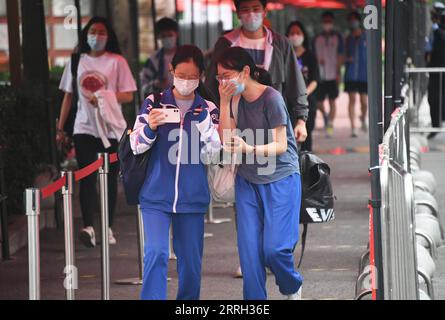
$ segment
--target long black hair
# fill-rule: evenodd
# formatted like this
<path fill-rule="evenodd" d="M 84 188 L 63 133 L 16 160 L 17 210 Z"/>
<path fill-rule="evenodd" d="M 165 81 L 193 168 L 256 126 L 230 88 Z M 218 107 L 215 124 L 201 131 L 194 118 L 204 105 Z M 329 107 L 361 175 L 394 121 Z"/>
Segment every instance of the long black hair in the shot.
<path fill-rule="evenodd" d="M 81 32 L 79 44 L 77 49 L 78 53 L 90 53 L 91 49 L 87 42 L 89 30 L 94 24 L 98 23 L 102 24 L 106 27 L 108 35 L 108 41 L 105 50 L 109 52 L 117 54 L 121 54 L 121 52 L 116 33 L 110 23 L 106 18 L 95 16 L 90 20 Z"/>
<path fill-rule="evenodd" d="M 205 63 L 204 56 L 201 50 L 197 46 L 193 45 L 184 45 L 178 47 L 174 56 L 171 63 L 173 70 L 181 63 L 193 62 L 199 70 L 201 76 L 205 72 Z M 204 85 L 201 80 L 197 91 L 200 96 L 206 100 L 216 103 L 215 97 L 205 85 Z"/>
<path fill-rule="evenodd" d="M 297 20 L 292 22 L 288 25 L 286 32 L 286 37 L 289 37 L 291 29 L 296 26 L 299 27 L 302 32 L 304 36 L 304 39 L 303 46 L 306 50 L 310 50 L 310 39 L 306 29 L 302 22 L 301 22 Z"/>
<path fill-rule="evenodd" d="M 254 80 L 264 85 L 271 86 L 271 82 L 272 83 L 270 74 L 265 70 L 261 68 L 257 67 L 253 59 L 247 51 L 241 47 L 229 47 L 224 50 L 217 58 L 217 64 L 220 65 L 226 69 L 242 72 L 247 65 L 250 69 L 250 77 Z"/>

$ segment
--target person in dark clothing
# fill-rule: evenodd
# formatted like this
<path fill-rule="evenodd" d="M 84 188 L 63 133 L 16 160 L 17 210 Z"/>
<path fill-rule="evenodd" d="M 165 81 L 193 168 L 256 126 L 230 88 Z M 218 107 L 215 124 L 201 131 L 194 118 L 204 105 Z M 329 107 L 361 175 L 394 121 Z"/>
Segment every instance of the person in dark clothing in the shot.
<path fill-rule="evenodd" d="M 320 80 L 319 69 L 318 63 L 315 55 L 310 48 L 310 39 L 303 24 L 299 21 L 295 21 L 290 23 L 287 29 L 286 35 L 291 43 L 295 51 L 299 67 L 303 75 L 307 88 L 309 107 L 309 114 L 307 122 L 307 126 L 308 136 L 305 142 L 301 146 L 301 151 L 312 151 L 313 142 L 312 137 L 312 133 L 315 127 L 316 114 L 317 110 L 317 102 L 314 94 Z"/>
<path fill-rule="evenodd" d="M 366 117 L 368 112 L 368 88 L 367 53 L 367 44 L 366 35 L 362 26 L 362 18 L 359 12 L 353 10 L 348 16 L 348 22 L 350 29 L 350 34 L 346 37 L 345 46 L 345 78 L 344 76 L 345 90 L 349 96 L 349 116 L 351 124 L 351 137 L 356 138 L 358 137 L 356 129 L 356 101 L 358 96 L 360 100 L 361 112 L 360 118 L 361 124 L 361 130 L 365 133 L 367 133 Z"/>
<path fill-rule="evenodd" d="M 159 93 L 172 86 L 173 84 L 173 78 L 170 72 L 169 67 L 173 57 L 175 55 L 179 41 L 179 25 L 175 20 L 168 18 L 161 18 L 156 24 L 155 31 L 163 46 L 153 55 L 149 58 L 140 74 L 141 84 L 141 97 L 144 101 L 149 94 L 156 92 Z"/>
<path fill-rule="evenodd" d="M 438 73 L 431 73 L 430 76 L 428 92 L 429 92 L 428 100 L 429 100 L 432 125 L 435 129 L 441 127 L 442 121 L 445 121 L 445 98 L 444 94 L 445 90 L 445 75 Z M 442 12 L 439 28 L 434 33 L 431 56 L 431 60 L 428 66 L 432 68 L 441 68 L 445 67 L 445 12 Z M 435 137 L 438 133 L 433 133 L 429 135 L 430 139 Z M 442 86 L 440 85 L 441 81 L 442 76 Z"/>

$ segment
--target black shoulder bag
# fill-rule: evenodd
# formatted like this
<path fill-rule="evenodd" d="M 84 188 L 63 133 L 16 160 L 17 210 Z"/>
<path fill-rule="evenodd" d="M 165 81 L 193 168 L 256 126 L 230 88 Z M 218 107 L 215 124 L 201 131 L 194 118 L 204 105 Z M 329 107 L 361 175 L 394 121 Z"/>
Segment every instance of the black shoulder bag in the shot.
<path fill-rule="evenodd" d="M 120 162 L 120 176 L 122 180 L 128 205 L 139 205 L 139 197 L 141 190 L 146 178 L 147 170 L 151 154 L 151 149 L 144 153 L 136 156 L 131 149 L 130 136 L 132 132 L 132 128 L 129 128 L 123 135 L 120 141 L 118 149 L 118 158 Z M 154 108 L 158 108 L 161 101 L 161 94 L 157 93 L 154 93 Z"/>
<path fill-rule="evenodd" d="M 74 127 L 75 121 L 78 109 L 79 94 L 78 89 L 77 82 L 78 70 L 80 59 L 80 53 L 73 53 L 71 56 L 71 63 L 72 85 L 73 90 L 71 107 L 69 115 L 66 121 L 64 126 L 64 130 L 69 137 L 73 137 Z"/>
<path fill-rule="evenodd" d="M 298 269 L 302 265 L 308 229 L 308 224 L 317 223 L 326 223 L 335 220 L 334 202 L 335 198 L 331 182 L 330 173 L 330 167 L 321 159 L 317 156 L 309 152 L 300 152 L 300 163 L 302 183 L 302 203 L 300 213 L 300 222 L 304 227 L 302 237 L 302 250 Z"/>

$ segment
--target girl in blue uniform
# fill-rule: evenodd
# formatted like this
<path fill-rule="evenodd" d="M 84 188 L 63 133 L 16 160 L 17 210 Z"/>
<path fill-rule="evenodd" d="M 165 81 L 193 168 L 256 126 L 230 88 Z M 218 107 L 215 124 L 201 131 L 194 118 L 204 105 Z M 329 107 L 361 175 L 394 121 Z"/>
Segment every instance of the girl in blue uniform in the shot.
<path fill-rule="evenodd" d="M 135 154 L 142 154 L 152 149 L 145 182 L 140 193 L 140 203 L 143 215 L 145 238 L 144 274 L 141 298 L 145 300 L 167 300 L 167 282 L 169 247 L 169 229 L 172 224 L 174 251 L 177 257 L 177 267 L 179 279 L 178 300 L 198 300 L 200 296 L 201 266 L 203 251 L 204 225 L 204 217 L 210 202 L 210 196 L 203 154 L 209 158 L 220 151 L 221 145 L 217 129 L 219 114 L 215 105 L 201 97 L 201 77 L 204 70 L 204 58 L 202 53 L 196 46 L 183 46 L 177 50 L 170 67 L 174 80 L 174 86 L 162 93 L 160 106 L 154 107 L 154 96 L 150 96 L 146 99 L 138 117 L 131 138 L 132 149 Z M 182 117 L 180 123 L 166 123 L 166 116 L 160 108 L 178 108 Z"/>
<path fill-rule="evenodd" d="M 221 139 L 230 136 L 229 132 L 238 129 L 237 133 L 230 141 L 224 140 L 225 151 L 241 154 L 243 159 L 238 168 L 236 180 L 236 198 L 238 245 L 242 271 L 244 278 L 244 299 L 249 300 L 267 300 L 266 283 L 266 267 L 270 268 L 274 274 L 281 293 L 288 299 L 294 300 L 301 299 L 301 288 L 303 280 L 299 273 L 295 271 L 293 252 L 299 237 L 299 219 L 301 200 L 301 182 L 299 169 L 297 143 L 284 100 L 279 92 L 258 82 L 263 76 L 264 70 L 258 69 L 247 51 L 239 47 L 233 47 L 225 50 L 218 60 L 218 78 L 221 99 L 220 110 L 220 131 Z M 233 111 L 238 104 L 238 111 Z M 239 104 L 234 102 L 239 99 Z"/>

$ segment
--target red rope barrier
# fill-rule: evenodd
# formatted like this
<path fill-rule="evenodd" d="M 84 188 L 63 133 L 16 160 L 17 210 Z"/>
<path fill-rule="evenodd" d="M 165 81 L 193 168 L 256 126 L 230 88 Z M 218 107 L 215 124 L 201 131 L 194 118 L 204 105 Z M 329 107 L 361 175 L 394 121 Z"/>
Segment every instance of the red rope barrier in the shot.
<path fill-rule="evenodd" d="M 110 157 L 110 164 L 113 164 L 118 162 L 119 160 L 118 161 L 118 157 L 117 153 L 113 153 L 115 154 L 111 154 Z"/>
<path fill-rule="evenodd" d="M 103 158 L 97 160 L 96 161 L 84 168 L 75 172 L 74 174 L 75 178 L 76 183 L 77 182 L 83 179 L 97 171 L 103 164 Z"/>
<path fill-rule="evenodd" d="M 55 193 L 63 188 L 66 184 L 66 177 L 63 177 L 53 183 L 42 189 L 41 188 L 41 193 L 42 199 L 45 199 L 49 197 Z"/>
<path fill-rule="evenodd" d="M 87 177 L 95 172 L 104 165 L 104 159 L 102 158 L 84 168 L 75 172 L 74 175 L 76 183 L 77 182 Z M 66 184 L 66 175 L 53 183 L 41 189 L 41 194 L 43 200 L 51 196 L 63 188 Z M 119 162 L 117 153 L 115 153 L 110 155 L 110 164 L 113 164 Z"/>

